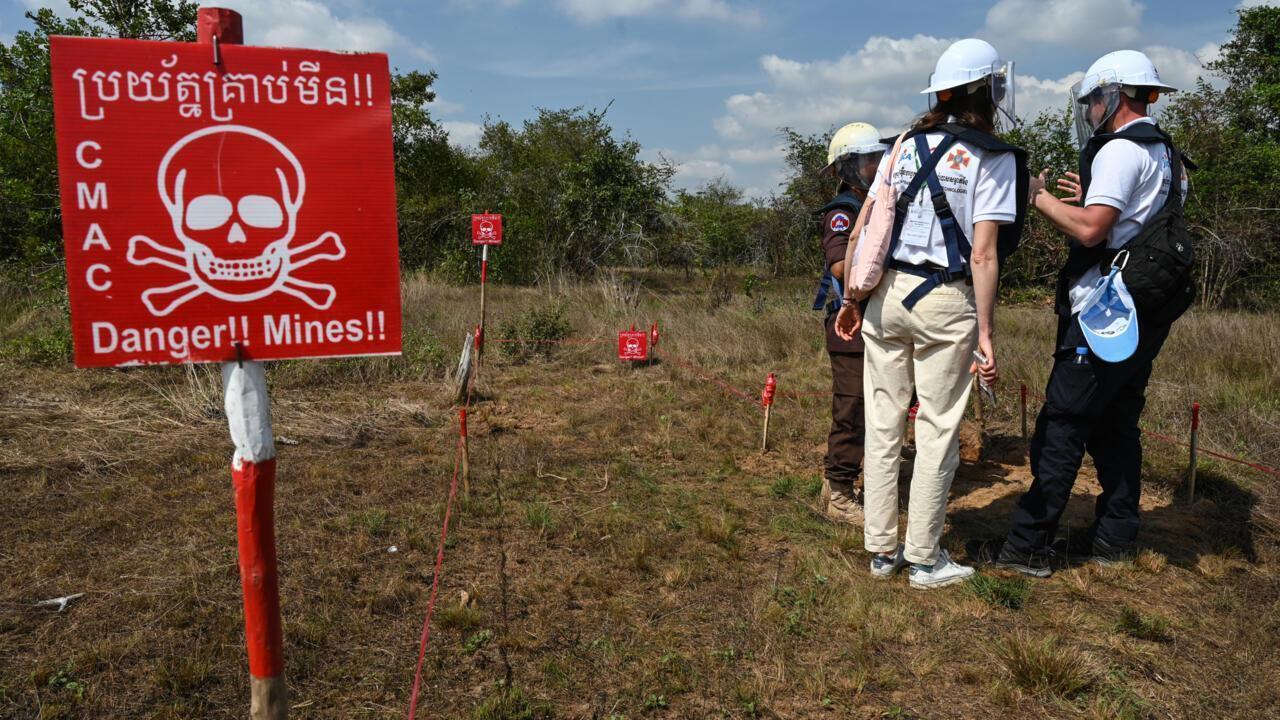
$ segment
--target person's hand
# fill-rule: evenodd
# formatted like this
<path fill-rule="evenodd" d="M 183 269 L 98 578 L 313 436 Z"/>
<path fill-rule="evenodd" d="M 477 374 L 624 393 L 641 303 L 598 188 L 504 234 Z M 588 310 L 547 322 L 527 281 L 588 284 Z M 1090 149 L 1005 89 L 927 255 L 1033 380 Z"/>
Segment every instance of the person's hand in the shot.
<path fill-rule="evenodd" d="M 1050 171 L 1047 167 L 1041 172 L 1039 176 L 1032 176 L 1029 181 L 1028 198 L 1028 204 L 1034 207 L 1036 194 L 1045 189 L 1048 175 Z"/>
<path fill-rule="evenodd" d="M 836 318 L 834 327 L 837 336 L 846 341 L 852 341 L 860 331 L 862 323 L 862 315 L 858 303 L 846 300 L 842 306 Z"/>
<path fill-rule="evenodd" d="M 978 349 L 987 359 L 987 363 L 980 366 L 976 360 L 971 363 L 970 374 L 977 374 L 981 383 L 993 388 L 999 379 L 999 371 L 997 367 L 993 341 L 990 337 L 984 338 L 980 337 L 978 343 Z"/>
<path fill-rule="evenodd" d="M 1064 178 L 1057 179 L 1057 188 L 1060 193 L 1067 193 L 1059 198 L 1065 203 L 1076 204 L 1082 200 L 1082 188 L 1080 182 L 1080 177 L 1077 173 L 1071 172 L 1067 172 Z"/>

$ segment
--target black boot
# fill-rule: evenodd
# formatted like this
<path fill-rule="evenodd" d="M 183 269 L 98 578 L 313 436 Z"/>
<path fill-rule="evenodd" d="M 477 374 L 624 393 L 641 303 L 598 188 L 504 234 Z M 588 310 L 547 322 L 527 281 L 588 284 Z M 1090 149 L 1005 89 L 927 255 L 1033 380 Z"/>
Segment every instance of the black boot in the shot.
<path fill-rule="evenodd" d="M 1048 549 L 1026 553 L 1020 552 L 1007 544 L 1003 538 L 998 539 L 974 540 L 966 544 L 966 549 L 970 558 L 977 564 L 989 564 L 996 568 L 1013 570 L 1024 575 L 1040 578 L 1047 578 L 1053 573 L 1050 563 L 1054 555 L 1053 549 Z"/>

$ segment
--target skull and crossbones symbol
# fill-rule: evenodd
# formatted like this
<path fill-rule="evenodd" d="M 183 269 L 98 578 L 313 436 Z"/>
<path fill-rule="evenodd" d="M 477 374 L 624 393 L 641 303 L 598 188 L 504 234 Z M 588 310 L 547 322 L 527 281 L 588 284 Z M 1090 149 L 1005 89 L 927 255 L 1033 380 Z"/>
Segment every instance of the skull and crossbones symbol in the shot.
<path fill-rule="evenodd" d="M 292 246 L 306 188 L 305 172 L 295 155 L 281 141 L 258 129 L 237 125 L 217 125 L 192 132 L 173 145 L 164 156 L 157 171 L 157 187 L 181 246 L 176 248 L 157 243 L 143 234 L 130 237 L 127 260 L 134 265 L 156 264 L 185 273 L 188 278 L 176 284 L 148 289 L 141 299 L 153 316 L 166 316 L 185 303 L 206 293 L 229 302 L 250 302 L 280 291 L 298 298 L 319 311 L 329 308 L 337 295 L 333 285 L 303 281 L 292 273 L 318 260 L 340 261 L 347 254 L 339 235 L 326 231 L 313 241 Z"/>

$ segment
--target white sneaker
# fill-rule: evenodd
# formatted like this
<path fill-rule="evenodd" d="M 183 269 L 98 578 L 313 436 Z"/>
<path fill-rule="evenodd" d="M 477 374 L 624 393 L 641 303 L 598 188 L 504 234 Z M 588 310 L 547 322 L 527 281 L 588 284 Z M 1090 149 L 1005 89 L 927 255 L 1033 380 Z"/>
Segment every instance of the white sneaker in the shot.
<path fill-rule="evenodd" d="M 909 581 L 911 586 L 918 589 L 934 589 L 948 586 L 963 582 L 975 573 L 974 567 L 961 565 L 951 561 L 949 554 L 946 550 L 942 550 L 934 564 L 930 566 L 912 563 L 909 572 Z"/>
<path fill-rule="evenodd" d="M 904 554 L 904 546 L 900 543 L 892 558 L 879 553 L 873 553 L 870 563 L 870 571 L 873 576 L 880 579 L 890 578 L 907 564 Z"/>

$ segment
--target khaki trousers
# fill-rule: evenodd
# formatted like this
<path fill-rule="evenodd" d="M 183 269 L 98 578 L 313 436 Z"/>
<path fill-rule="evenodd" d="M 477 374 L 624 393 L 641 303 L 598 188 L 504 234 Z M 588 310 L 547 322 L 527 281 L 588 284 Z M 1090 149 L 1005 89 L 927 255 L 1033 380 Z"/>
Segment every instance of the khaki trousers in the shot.
<path fill-rule="evenodd" d="M 950 486 L 959 462 L 959 430 L 972 383 L 969 369 L 977 337 L 977 316 L 973 287 L 961 281 L 940 285 L 922 298 L 910 312 L 901 301 L 924 280 L 913 275 L 888 269 L 866 308 L 862 333 L 866 345 L 864 377 L 866 424 L 864 471 L 865 547 L 870 552 L 893 553 L 898 545 L 898 476 L 910 400 L 914 387 L 920 403 L 915 430 L 916 453 L 909 497 L 905 557 L 910 562 L 930 565 L 937 561 Z"/>

